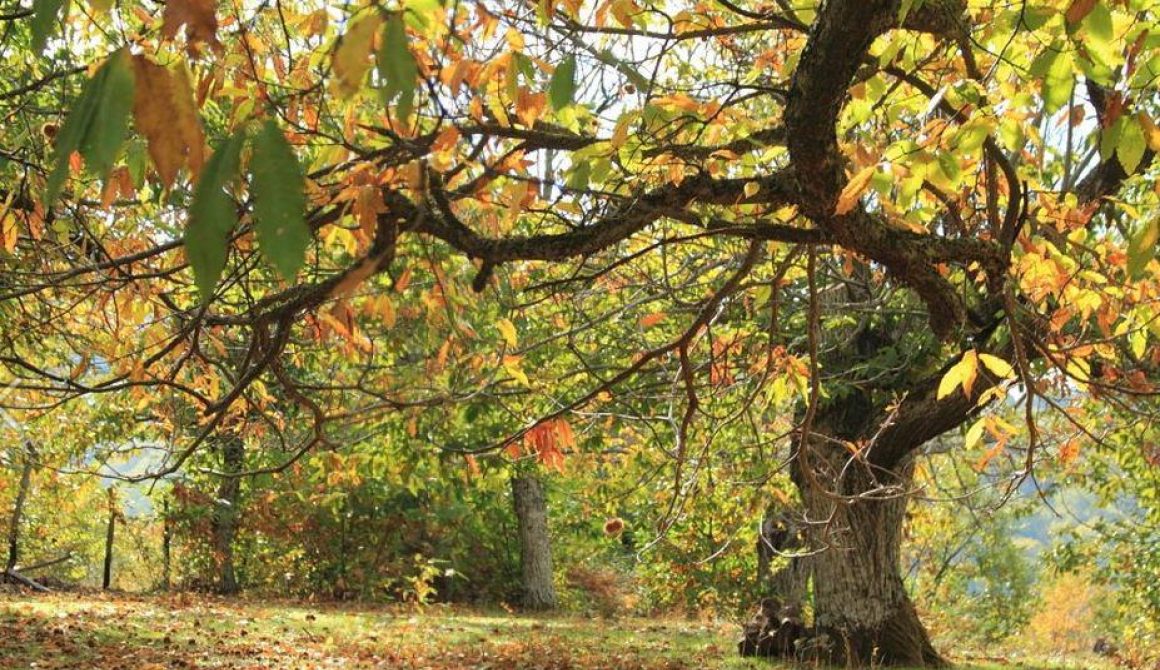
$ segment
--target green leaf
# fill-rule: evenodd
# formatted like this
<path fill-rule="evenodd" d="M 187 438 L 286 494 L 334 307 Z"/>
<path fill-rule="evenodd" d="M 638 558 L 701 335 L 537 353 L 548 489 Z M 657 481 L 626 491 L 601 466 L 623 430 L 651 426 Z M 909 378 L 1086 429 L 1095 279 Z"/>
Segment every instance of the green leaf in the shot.
<path fill-rule="evenodd" d="M 1124 121 L 1116 147 L 1116 156 L 1127 174 L 1133 174 L 1141 161 L 1147 147 L 1147 141 L 1143 129 L 1137 119 L 1133 117 L 1123 117 Z"/>
<path fill-rule="evenodd" d="M 986 118 L 978 118 L 969 121 L 961 127 L 958 133 L 958 143 L 957 150 L 960 155 L 964 155 L 973 153 L 981 148 L 994 128 L 994 123 Z"/>
<path fill-rule="evenodd" d="M 80 151 L 86 162 L 86 167 L 92 172 L 103 177 L 110 170 L 127 135 L 129 119 L 134 96 L 135 78 L 128 50 L 122 49 L 114 54 L 102 68 L 107 70 L 105 79 L 100 89 L 100 97 L 90 126 L 81 141 Z"/>
<path fill-rule="evenodd" d="M 648 89 L 650 81 L 634 68 L 618 58 L 609 49 L 605 49 L 596 54 L 599 60 L 607 65 L 614 67 L 629 79 L 630 82 L 640 90 Z"/>
<path fill-rule="evenodd" d="M 1104 2 L 1098 2 L 1083 21 L 1083 55 L 1093 61 L 1093 67 L 1084 70 L 1097 70 L 1106 71 L 1110 76 L 1114 69 L 1118 68 L 1123 46 L 1115 37 L 1113 19 L 1109 6 Z"/>
<path fill-rule="evenodd" d="M 285 137 L 274 121 L 267 119 L 254 140 L 251 167 L 255 228 L 260 251 L 285 280 L 292 281 L 303 263 L 310 238 L 310 233 L 305 221 L 304 177 L 297 159 Z"/>
<path fill-rule="evenodd" d="M 591 176 L 591 165 L 589 161 L 585 160 L 577 164 L 573 167 L 570 175 L 567 181 L 567 186 L 572 189 L 581 190 L 587 189 Z"/>
<path fill-rule="evenodd" d="M 184 236 L 187 257 L 193 269 L 196 283 L 203 302 L 210 300 L 226 263 L 229 236 L 237 222 L 237 211 L 233 201 L 225 189 L 238 173 L 241 148 L 244 142 L 244 134 L 239 131 L 230 136 L 214 153 L 203 167 L 193 195 L 189 219 Z"/>
<path fill-rule="evenodd" d="M 1125 125 L 1125 118 L 1122 114 L 1109 127 L 1105 128 L 1100 132 L 1099 145 L 1099 152 L 1101 160 L 1106 161 L 1113 157 L 1118 147 L 1119 141 Z"/>
<path fill-rule="evenodd" d="M 62 14 L 67 15 L 67 8 L 68 0 L 33 0 L 33 13 L 31 23 L 32 40 L 31 44 L 33 51 L 39 54 L 43 52 L 48 39 L 52 34 L 56 25 Z"/>
<path fill-rule="evenodd" d="M 902 0 L 898 14 L 898 20 L 899 24 L 903 23 L 911 11 L 916 10 L 921 8 L 925 1 L 926 0 Z"/>
<path fill-rule="evenodd" d="M 962 171 L 958 159 L 958 154 L 949 152 L 941 152 L 938 157 L 938 166 L 941 173 L 945 178 L 944 182 L 941 186 L 946 190 L 951 191 L 957 191 L 962 181 Z"/>
<path fill-rule="evenodd" d="M 551 78 L 549 85 L 549 99 L 553 108 L 557 110 L 562 109 L 572 103 L 576 87 L 575 78 L 576 61 L 574 56 L 570 56 L 558 65 Z"/>
<path fill-rule="evenodd" d="M 1047 6 L 1026 6 L 1020 10 L 1023 18 L 1023 22 L 1029 30 L 1038 30 L 1052 18 L 1058 16 L 1059 12 L 1055 8 Z"/>
<path fill-rule="evenodd" d="M 1160 236 L 1160 219 L 1154 218 L 1144 223 L 1130 240 L 1128 250 L 1128 272 L 1133 279 L 1141 276 L 1148 264 L 1154 257 L 1156 244 Z"/>
<path fill-rule="evenodd" d="M 89 170 L 103 175 L 110 167 L 126 135 L 128 118 L 133 98 L 134 79 L 127 51 L 122 49 L 114 53 L 85 84 L 76 102 L 57 135 L 54 147 L 54 166 L 47 179 L 43 204 L 47 210 L 54 204 L 69 174 L 71 153 L 80 151 Z"/>
<path fill-rule="evenodd" d="M 385 98 L 388 103 L 398 97 L 396 109 L 396 118 L 402 120 L 409 116 L 413 107 L 415 91 L 415 81 L 419 73 L 417 64 L 413 55 L 408 48 L 408 39 L 404 22 L 399 13 L 394 13 L 387 19 L 385 31 L 377 56 L 377 68 L 384 85 Z"/>
<path fill-rule="evenodd" d="M 1067 103 L 1071 96 L 1075 80 L 1073 55 L 1068 51 L 1062 51 L 1055 54 L 1050 63 L 1044 78 L 1043 87 L 1043 95 L 1045 106 L 1045 112 L 1049 114 L 1053 113 Z"/>
<path fill-rule="evenodd" d="M 426 36 L 431 36 L 432 30 L 439 26 L 431 20 L 432 15 L 443 6 L 442 0 L 407 0 L 404 9 L 404 19 L 406 24 Z"/>
<path fill-rule="evenodd" d="M 1102 43 L 1109 43 L 1114 40 L 1114 34 L 1113 19 L 1109 8 L 1104 2 L 1097 2 L 1083 22 L 1088 38 L 1096 40 Z"/>
<path fill-rule="evenodd" d="M 98 97 L 95 91 L 103 74 L 99 71 L 96 76 L 87 82 L 57 135 L 54 147 L 54 165 L 48 177 L 42 203 L 46 210 L 51 208 L 55 202 L 63 185 L 69 174 L 71 154 L 79 148 L 80 142 L 95 113 Z"/>

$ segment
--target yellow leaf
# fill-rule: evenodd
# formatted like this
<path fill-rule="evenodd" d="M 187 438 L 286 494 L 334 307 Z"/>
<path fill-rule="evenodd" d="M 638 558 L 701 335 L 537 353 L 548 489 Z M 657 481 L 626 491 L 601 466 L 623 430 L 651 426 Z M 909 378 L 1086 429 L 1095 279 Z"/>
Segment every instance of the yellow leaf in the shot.
<path fill-rule="evenodd" d="M 344 96 L 349 96 L 358 91 L 371 65 L 371 56 L 374 38 L 382 23 L 382 17 L 377 13 L 369 13 L 354 22 L 340 40 L 333 57 L 333 68 L 338 81 L 338 92 Z"/>
<path fill-rule="evenodd" d="M 1142 112 L 1137 116 L 1144 133 L 1148 147 L 1153 151 L 1160 151 L 1160 130 L 1148 114 Z"/>
<path fill-rule="evenodd" d="M 957 365 L 963 367 L 963 377 L 962 384 L 965 394 L 968 398 L 972 395 L 973 385 L 977 376 L 978 358 L 976 351 L 972 349 L 964 354 L 963 358 Z"/>
<path fill-rule="evenodd" d="M 521 365 L 521 357 L 517 356 L 504 356 L 502 363 L 505 370 L 510 374 L 522 385 L 531 388 L 530 380 L 523 371 Z"/>
<path fill-rule="evenodd" d="M 760 184 L 754 181 L 750 181 L 745 184 L 744 189 L 744 194 L 746 198 L 751 198 L 757 194 L 760 189 Z"/>
<path fill-rule="evenodd" d="M 977 374 L 978 354 L 972 349 L 964 354 L 958 363 L 951 367 L 941 380 L 937 392 L 937 399 L 941 400 L 953 393 L 956 388 L 962 385 L 965 396 L 970 397 Z"/>
<path fill-rule="evenodd" d="M 517 332 L 515 327 L 509 319 L 499 319 L 496 323 L 497 328 L 509 347 L 514 348 L 518 346 Z"/>
<path fill-rule="evenodd" d="M 618 149 L 626 143 L 629 131 L 629 121 L 626 117 L 622 117 L 617 124 L 610 139 L 610 143 L 613 148 Z"/>
<path fill-rule="evenodd" d="M 17 218 L 9 211 L 0 212 L 0 245 L 6 253 L 13 254 L 16 249 L 18 237 Z"/>
<path fill-rule="evenodd" d="M 861 196 L 869 186 L 877 165 L 871 165 L 862 169 L 850 179 L 839 195 L 835 210 L 835 215 L 843 215 L 850 212 L 858 202 Z"/>
<path fill-rule="evenodd" d="M 985 424 L 985 419 L 979 419 L 967 431 L 964 442 L 964 448 L 968 450 L 971 449 L 981 441 Z"/>
<path fill-rule="evenodd" d="M 1008 378 L 1014 376 L 1014 372 L 1013 368 L 1008 362 L 1003 359 L 990 354 L 980 353 L 979 358 L 986 368 L 1000 378 Z"/>
<path fill-rule="evenodd" d="M 151 160 L 163 185 L 167 188 L 171 186 L 181 167 L 186 166 L 195 174 L 199 171 L 204 159 L 204 135 L 195 105 L 192 87 L 184 68 L 171 69 L 152 62 L 142 55 L 132 57 L 136 84 L 133 105 L 133 113 L 137 128 L 146 139 Z"/>

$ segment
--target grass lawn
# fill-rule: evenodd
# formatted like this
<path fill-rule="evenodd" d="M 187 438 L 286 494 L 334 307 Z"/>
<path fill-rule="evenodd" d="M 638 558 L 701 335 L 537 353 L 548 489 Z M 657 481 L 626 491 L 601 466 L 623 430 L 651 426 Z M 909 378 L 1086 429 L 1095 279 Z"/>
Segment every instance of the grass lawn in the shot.
<path fill-rule="evenodd" d="M 0 670 L 61 670 L 192 670 L 218 668 L 237 670 L 303 670 L 343 668 L 488 669 L 564 670 L 569 668 L 771 670 L 786 666 L 735 658 L 735 641 L 739 632 L 735 624 L 669 620 L 621 619 L 613 621 L 566 617 L 530 617 L 430 607 L 420 611 L 386 608 L 357 608 L 211 599 L 197 596 L 143 597 L 64 594 L 41 596 L 0 594 Z M 1004 668 L 1102 668 L 1094 659 L 1075 659 L 1069 662 L 964 663 L 961 667 L 976 670 Z"/>

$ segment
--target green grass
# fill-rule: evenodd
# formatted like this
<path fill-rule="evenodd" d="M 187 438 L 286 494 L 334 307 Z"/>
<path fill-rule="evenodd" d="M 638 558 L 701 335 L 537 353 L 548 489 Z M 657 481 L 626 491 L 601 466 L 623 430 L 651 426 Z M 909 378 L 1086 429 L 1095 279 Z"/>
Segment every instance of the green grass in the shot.
<path fill-rule="evenodd" d="M 340 668 L 519 669 L 555 670 L 599 668 L 652 669 L 777 670 L 789 666 L 735 657 L 736 624 L 675 620 L 620 619 L 613 621 L 572 617 L 535 617 L 472 611 L 435 606 L 419 610 L 396 608 L 363 608 L 223 600 L 185 596 L 157 598 L 55 595 L 41 597 L 0 595 L 0 665 L 3 669 L 56 670 L 70 669 L 195 670 L 218 668 L 236 670 L 304 670 Z M 1005 668 L 1100 668 L 1092 659 L 1075 659 L 1069 663 L 1048 663 L 1026 660 L 1004 664 L 968 663 L 959 667 L 981 670 Z"/>

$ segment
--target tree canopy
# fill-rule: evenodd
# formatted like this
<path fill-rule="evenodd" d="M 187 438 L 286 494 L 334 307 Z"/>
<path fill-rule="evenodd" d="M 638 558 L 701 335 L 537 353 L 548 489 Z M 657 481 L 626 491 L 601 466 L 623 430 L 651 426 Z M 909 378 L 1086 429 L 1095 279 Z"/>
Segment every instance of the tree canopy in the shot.
<path fill-rule="evenodd" d="M 1012 489 L 1035 475 L 1043 417 L 1054 416 L 1075 436 L 1058 450 L 1108 442 L 1112 428 L 1094 401 L 1124 417 L 1152 417 L 1160 358 L 1157 283 L 1160 20 L 1146 0 L 831 0 L 807 3 L 643 0 L 513 2 L 414 0 L 365 3 L 39 0 L 3 12 L 0 154 L 0 350 L 6 407 L 33 424 L 65 415 L 103 417 L 101 446 L 164 445 L 143 479 L 177 472 L 223 432 L 278 445 L 239 476 L 282 471 L 310 452 L 385 431 L 478 468 L 476 459 L 534 456 L 543 467 L 565 470 L 571 453 L 646 444 L 665 465 L 670 519 L 701 491 L 718 450 L 793 478 L 807 544 L 847 544 L 865 563 L 807 559 L 823 627 L 848 640 L 842 655 L 938 664 L 897 577 L 899 531 L 916 455 L 935 437 L 961 429 L 963 458 L 984 462 L 1017 454 Z M 879 573 L 860 606 L 849 605 L 850 583 Z M 885 529 L 835 540 L 833 528 Z M 1021 423 L 986 411 L 1016 406 Z"/>

